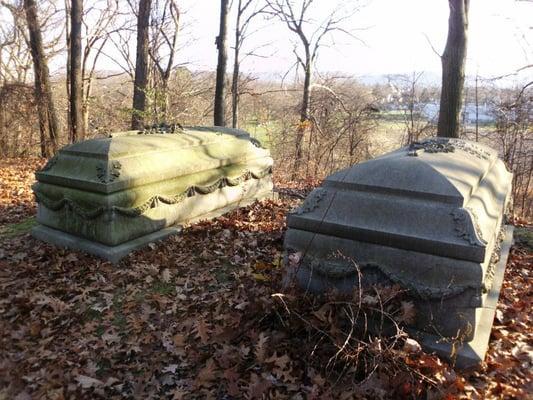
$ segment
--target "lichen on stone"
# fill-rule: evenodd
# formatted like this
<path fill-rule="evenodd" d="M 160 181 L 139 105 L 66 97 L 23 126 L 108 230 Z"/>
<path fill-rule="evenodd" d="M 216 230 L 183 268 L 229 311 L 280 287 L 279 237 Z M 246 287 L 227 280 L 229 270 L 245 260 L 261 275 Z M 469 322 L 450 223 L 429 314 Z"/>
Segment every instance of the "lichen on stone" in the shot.
<path fill-rule="evenodd" d="M 66 207 L 67 209 L 72 211 L 81 218 L 87 220 L 95 219 L 105 213 L 116 213 L 128 217 L 139 217 L 151 209 L 159 207 L 162 204 L 170 205 L 179 203 L 189 197 L 197 195 L 206 195 L 226 186 L 237 186 L 250 179 L 261 179 L 272 173 L 271 166 L 265 169 L 255 172 L 247 170 L 237 177 L 221 177 L 214 182 L 206 185 L 194 185 L 187 188 L 183 191 L 173 196 L 154 195 L 137 207 L 124 207 L 114 206 L 106 208 L 101 206 L 89 209 L 66 197 L 57 200 L 49 197 L 38 189 L 34 188 L 34 192 L 37 202 L 49 209 L 53 211 L 58 211 Z"/>

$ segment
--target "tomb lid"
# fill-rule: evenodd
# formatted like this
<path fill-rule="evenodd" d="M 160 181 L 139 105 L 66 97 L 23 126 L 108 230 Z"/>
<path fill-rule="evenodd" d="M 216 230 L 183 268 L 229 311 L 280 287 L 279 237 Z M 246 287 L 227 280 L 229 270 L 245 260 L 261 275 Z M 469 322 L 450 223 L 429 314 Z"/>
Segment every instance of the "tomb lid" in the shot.
<path fill-rule="evenodd" d="M 498 158 L 497 152 L 487 146 L 459 139 L 433 138 L 424 141 L 415 143 L 379 157 L 338 172 L 327 178 L 325 186 L 333 186 L 377 193 L 382 193 L 417 199 L 425 199 L 443 202 L 463 207 L 467 202 L 481 180 Z"/>
<path fill-rule="evenodd" d="M 261 147 L 260 143 L 246 132 L 236 129 L 217 127 L 164 127 L 152 127 L 143 131 L 129 131 L 112 134 L 108 137 L 87 140 L 64 147 L 36 175 L 37 181 L 68 187 L 76 188 L 99 193 L 109 193 L 181 176 L 254 160 L 264 159 L 266 168 L 271 165 L 272 161 L 267 150 Z"/>
<path fill-rule="evenodd" d="M 302 206 L 288 217 L 288 227 L 322 234 L 442 256 L 478 262 L 483 262 L 494 241 L 509 194 L 511 177 L 495 151 L 485 146 L 463 140 L 434 138 L 398 150 L 338 172 L 328 177 L 320 188 L 314 190 L 306 199 Z"/>

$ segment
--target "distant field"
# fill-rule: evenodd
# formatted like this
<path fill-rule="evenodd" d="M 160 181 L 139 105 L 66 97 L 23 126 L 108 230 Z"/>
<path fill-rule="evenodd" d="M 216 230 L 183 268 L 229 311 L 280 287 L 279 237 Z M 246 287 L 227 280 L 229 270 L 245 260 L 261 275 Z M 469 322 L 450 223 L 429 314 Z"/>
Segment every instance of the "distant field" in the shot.
<path fill-rule="evenodd" d="M 393 150 L 401 145 L 405 132 L 405 127 L 402 120 L 380 120 L 376 130 L 371 140 L 371 152 L 374 157 Z"/>
<path fill-rule="evenodd" d="M 377 128 L 370 139 L 371 141 L 371 152 L 374 157 L 394 149 L 401 145 L 405 128 L 402 121 L 403 116 L 399 115 L 397 116 L 379 120 Z M 271 148 L 272 142 L 280 132 L 279 122 L 271 121 L 270 122 L 257 124 L 258 123 L 249 122 L 241 128 L 252 134 L 250 135 L 259 140 L 266 148 Z"/>
<path fill-rule="evenodd" d="M 404 120 L 405 116 L 402 110 L 394 110 L 379 113 L 377 126 L 370 139 L 370 150 L 372 157 L 375 157 L 400 147 L 405 139 L 406 132 L 406 128 Z M 258 123 L 254 121 L 250 121 L 241 128 L 252 134 L 250 135 L 259 140 L 265 147 L 270 148 L 275 141 L 281 130 L 280 122 L 272 121 L 264 123 Z M 494 123 L 479 124 L 479 129 L 480 141 L 485 142 L 488 140 L 482 138 L 495 129 Z M 475 125 L 471 124 L 466 124 L 466 137 L 474 141 Z"/>
<path fill-rule="evenodd" d="M 267 148 L 271 148 L 273 138 L 280 132 L 280 128 L 278 123 L 274 121 L 270 121 L 266 123 L 258 123 L 250 122 L 245 125 L 242 129 L 246 130 L 250 135 L 258 140 Z"/>

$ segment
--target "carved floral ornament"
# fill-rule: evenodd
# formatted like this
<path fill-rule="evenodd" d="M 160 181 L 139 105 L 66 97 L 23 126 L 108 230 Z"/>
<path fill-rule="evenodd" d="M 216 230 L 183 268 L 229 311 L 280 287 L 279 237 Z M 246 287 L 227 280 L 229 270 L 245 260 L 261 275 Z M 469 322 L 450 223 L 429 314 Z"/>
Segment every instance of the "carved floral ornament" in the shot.
<path fill-rule="evenodd" d="M 138 134 L 142 134 L 146 135 L 153 134 L 175 134 L 184 132 L 183 126 L 178 123 L 169 124 L 165 123 L 159 123 L 161 124 L 156 124 L 144 127 L 143 131 L 139 131 Z"/>
<path fill-rule="evenodd" d="M 408 149 L 407 155 L 415 157 L 419 155 L 418 151 L 423 151 L 430 154 L 439 153 L 452 153 L 458 149 L 466 152 L 476 157 L 484 160 L 488 160 L 491 154 L 480 146 L 457 139 L 451 138 L 433 138 L 418 142 L 411 143 Z"/>

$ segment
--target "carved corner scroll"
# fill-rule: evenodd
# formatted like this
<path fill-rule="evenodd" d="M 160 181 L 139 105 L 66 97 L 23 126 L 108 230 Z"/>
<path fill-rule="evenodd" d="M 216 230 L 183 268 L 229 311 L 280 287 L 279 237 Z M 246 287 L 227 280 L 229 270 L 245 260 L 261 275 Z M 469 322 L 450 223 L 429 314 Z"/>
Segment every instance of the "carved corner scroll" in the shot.
<path fill-rule="evenodd" d="M 476 214 L 471 210 L 464 208 L 459 208 L 450 213 L 454 221 L 456 235 L 466 241 L 470 244 L 476 246 L 483 246 L 488 243 L 483 238 Z M 472 230 L 471 225 L 474 229 Z"/>
<path fill-rule="evenodd" d="M 265 149 L 265 148 L 259 140 L 253 137 L 250 137 L 250 141 L 254 146 L 258 148 Z"/>
<path fill-rule="evenodd" d="M 327 190 L 323 188 L 316 189 L 309 195 L 301 206 L 297 207 L 294 213 L 299 215 L 313 211 L 319 207 L 320 203 L 327 194 Z"/>
<path fill-rule="evenodd" d="M 100 182 L 105 184 L 110 183 L 116 180 L 120 175 L 120 171 L 122 167 L 121 163 L 118 161 L 113 161 L 109 164 L 101 164 L 96 166 L 97 178 Z"/>

